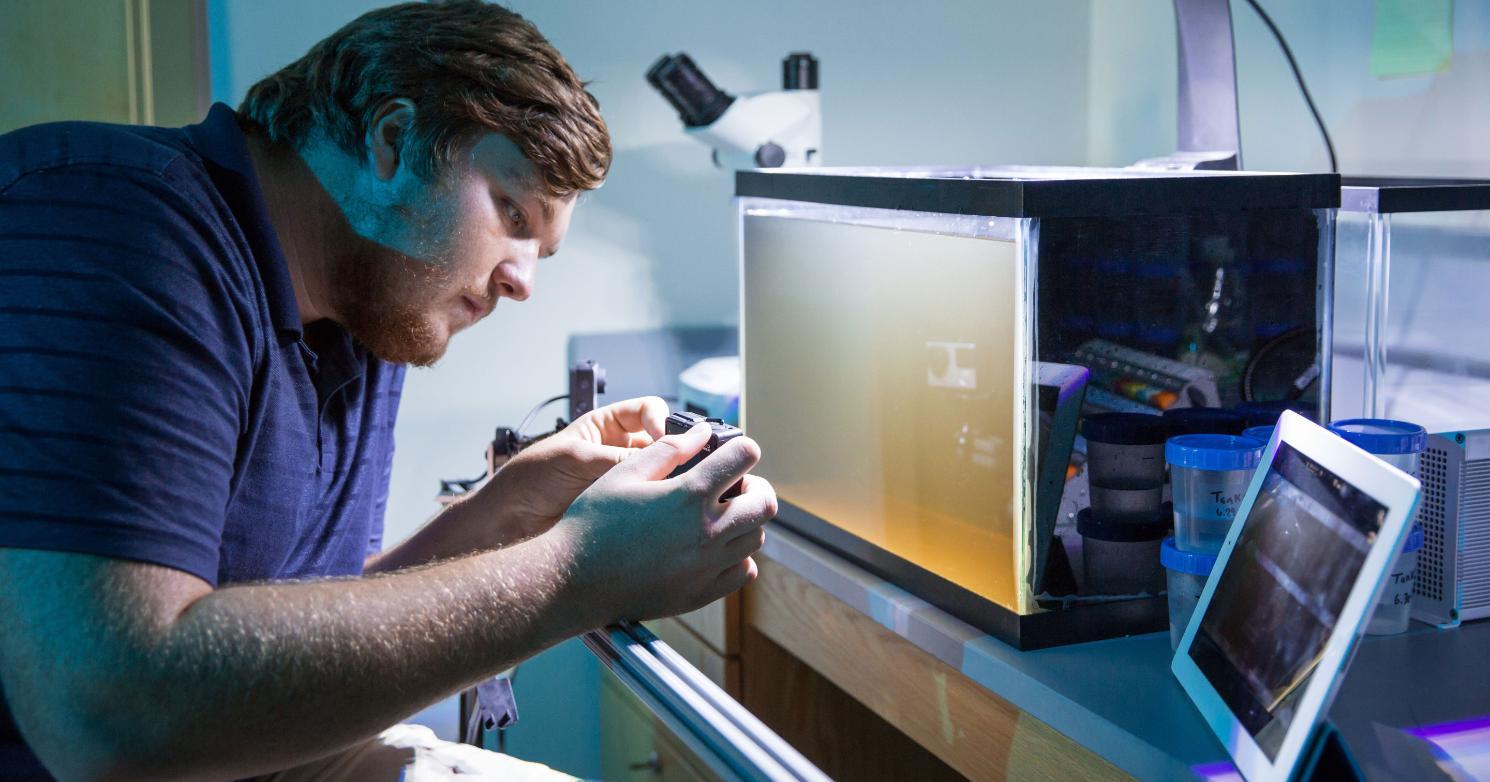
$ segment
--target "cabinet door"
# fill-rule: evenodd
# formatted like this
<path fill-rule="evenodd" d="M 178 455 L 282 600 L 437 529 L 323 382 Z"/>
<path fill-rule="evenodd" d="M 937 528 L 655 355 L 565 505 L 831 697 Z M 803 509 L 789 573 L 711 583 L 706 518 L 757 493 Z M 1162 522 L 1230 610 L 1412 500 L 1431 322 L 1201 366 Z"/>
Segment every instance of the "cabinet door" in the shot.
<path fill-rule="evenodd" d="M 136 124 L 182 125 L 199 121 L 208 109 L 208 67 L 204 0 L 48 0 L 6 4 L 0 39 L 0 133 L 33 124 L 62 120 L 87 120 Z"/>

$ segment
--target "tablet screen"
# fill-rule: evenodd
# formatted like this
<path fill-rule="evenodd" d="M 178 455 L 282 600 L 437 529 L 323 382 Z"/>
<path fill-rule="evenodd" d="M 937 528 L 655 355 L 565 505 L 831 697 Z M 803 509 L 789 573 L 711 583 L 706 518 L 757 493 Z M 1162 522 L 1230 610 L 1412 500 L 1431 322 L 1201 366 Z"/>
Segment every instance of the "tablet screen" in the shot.
<path fill-rule="evenodd" d="M 1297 707 L 1386 516 L 1387 508 L 1285 442 L 1281 442 L 1188 651 L 1191 659 L 1268 757 L 1275 761 Z"/>

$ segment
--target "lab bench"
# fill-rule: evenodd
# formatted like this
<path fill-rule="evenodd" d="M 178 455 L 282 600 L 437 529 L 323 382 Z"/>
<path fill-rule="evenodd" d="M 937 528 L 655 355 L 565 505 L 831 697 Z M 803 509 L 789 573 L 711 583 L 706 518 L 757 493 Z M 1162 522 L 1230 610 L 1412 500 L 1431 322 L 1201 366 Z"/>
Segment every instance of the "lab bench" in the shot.
<path fill-rule="evenodd" d="M 1227 775 L 1227 757 L 1169 671 L 1172 654 L 1166 632 L 1021 652 L 978 631 L 788 530 L 772 527 L 760 558 L 760 579 L 743 593 L 741 615 L 746 641 L 742 662 L 748 707 L 752 682 L 768 688 L 774 672 L 753 666 L 749 637 L 757 632 L 832 683 L 958 773 L 972 779 L 1188 779 Z M 1364 638 L 1332 709 L 1331 718 L 1370 779 L 1425 778 L 1433 747 L 1403 732 L 1490 716 L 1490 680 L 1483 672 L 1490 655 L 1490 622 L 1443 630 L 1417 624 L 1405 635 Z M 828 771 L 810 743 L 852 752 L 855 736 L 809 737 L 771 726 Z"/>

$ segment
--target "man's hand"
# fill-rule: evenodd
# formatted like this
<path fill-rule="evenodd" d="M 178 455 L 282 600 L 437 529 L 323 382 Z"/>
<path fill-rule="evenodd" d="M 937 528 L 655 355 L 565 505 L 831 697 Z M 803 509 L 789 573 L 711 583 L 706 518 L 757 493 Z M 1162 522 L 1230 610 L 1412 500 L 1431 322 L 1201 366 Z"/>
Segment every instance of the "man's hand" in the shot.
<path fill-rule="evenodd" d="M 556 434 L 528 448 L 509 461 L 471 500 L 489 510 L 503 525 L 515 530 L 524 538 L 545 532 L 559 520 L 578 496 L 603 475 L 629 456 L 663 437 L 668 407 L 660 397 L 644 397 L 611 404 L 586 413 Z"/>
<path fill-rule="evenodd" d="M 702 423 L 684 434 L 664 437 L 612 469 L 580 495 L 551 534 L 569 539 L 577 552 L 575 580 L 599 600 L 603 595 L 613 619 L 639 620 L 672 615 L 699 607 L 745 586 L 757 576 L 756 565 L 750 556 L 765 542 L 762 525 L 776 515 L 778 499 L 767 480 L 746 474 L 760 459 L 759 447 L 746 436 L 731 440 L 680 477 L 666 478 L 672 471 L 698 453 L 709 442 L 710 427 Z M 720 497 L 743 476 L 743 493 L 721 504 Z"/>
<path fill-rule="evenodd" d="M 493 478 L 473 494 L 447 508 L 397 548 L 369 560 L 366 572 L 383 572 L 498 548 L 539 535 L 550 529 L 583 491 L 618 463 L 662 437 L 669 408 L 659 397 L 644 397 L 611 404 L 585 414 L 558 433 L 526 449 L 503 466 Z"/>

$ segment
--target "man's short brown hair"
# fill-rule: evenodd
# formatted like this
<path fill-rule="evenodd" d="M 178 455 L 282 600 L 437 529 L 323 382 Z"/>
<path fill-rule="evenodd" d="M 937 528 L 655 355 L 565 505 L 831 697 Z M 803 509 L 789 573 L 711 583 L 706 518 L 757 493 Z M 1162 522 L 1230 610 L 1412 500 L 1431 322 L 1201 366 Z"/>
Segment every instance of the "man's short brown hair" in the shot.
<path fill-rule="evenodd" d="M 263 129 L 272 141 L 301 149 L 317 131 L 348 153 L 363 158 L 365 137 L 377 109 L 390 99 L 407 98 L 416 106 L 411 131 L 400 152 L 417 176 L 434 178 L 484 132 L 503 133 L 535 164 L 547 193 L 558 198 L 600 186 L 612 161 L 609 136 L 596 101 L 566 62 L 529 21 L 501 6 L 470 0 L 439 3 L 412 2 L 368 12 L 312 47 L 305 56 L 252 86 L 238 110 L 241 119 Z"/>

